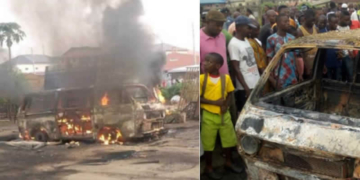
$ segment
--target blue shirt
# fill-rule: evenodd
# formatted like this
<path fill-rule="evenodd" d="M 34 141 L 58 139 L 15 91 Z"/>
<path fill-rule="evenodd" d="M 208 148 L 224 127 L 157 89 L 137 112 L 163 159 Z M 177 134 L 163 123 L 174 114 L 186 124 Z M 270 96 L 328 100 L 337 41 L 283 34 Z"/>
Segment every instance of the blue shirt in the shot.
<path fill-rule="evenodd" d="M 324 29 L 319 29 L 319 32 L 322 33 L 328 32 L 328 30 L 326 26 Z"/>
<path fill-rule="evenodd" d="M 223 26 L 223 29 L 228 30 L 229 26 L 234 22 L 234 19 L 230 16 L 229 15 L 226 19 L 226 21 Z"/>
<path fill-rule="evenodd" d="M 333 49 L 327 49 L 326 52 L 326 60 L 325 64 L 327 68 L 337 68 L 341 67 L 342 63 L 337 57 L 337 51 L 339 50 Z"/>

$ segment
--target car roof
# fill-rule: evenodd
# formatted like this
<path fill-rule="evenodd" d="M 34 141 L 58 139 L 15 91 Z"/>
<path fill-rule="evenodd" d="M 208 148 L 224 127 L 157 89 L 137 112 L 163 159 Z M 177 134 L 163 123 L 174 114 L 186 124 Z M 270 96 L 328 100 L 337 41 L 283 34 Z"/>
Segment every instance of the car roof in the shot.
<path fill-rule="evenodd" d="M 341 49 L 347 49 L 347 48 L 351 49 L 355 48 L 356 49 L 360 49 L 360 29 L 355 29 L 357 30 L 339 31 L 332 31 L 325 33 L 323 33 L 307 36 L 302 37 L 289 42 L 285 45 L 284 44 L 284 48 L 295 48 L 295 47 L 299 48 L 304 47 L 304 48 L 309 47 L 332 48 Z"/>

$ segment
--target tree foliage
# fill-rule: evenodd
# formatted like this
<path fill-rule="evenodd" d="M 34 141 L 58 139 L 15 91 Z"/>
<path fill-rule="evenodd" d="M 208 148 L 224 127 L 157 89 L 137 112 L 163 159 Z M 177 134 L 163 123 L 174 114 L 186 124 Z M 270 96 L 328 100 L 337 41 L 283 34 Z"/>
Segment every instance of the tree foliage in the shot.
<path fill-rule="evenodd" d="M 180 92 L 182 87 L 182 83 L 178 83 L 169 87 L 167 87 L 161 88 L 162 95 L 163 95 L 166 100 L 171 100 L 172 97 L 176 95 L 180 95 Z"/>
<path fill-rule="evenodd" d="M 0 23 L 0 44 L 2 47 L 5 41 L 7 46 L 7 47 L 11 47 L 14 42 L 18 43 L 23 40 L 23 39 L 26 35 L 24 31 L 21 30 L 21 26 L 16 23 L 11 22 L 9 23 Z"/>
<path fill-rule="evenodd" d="M 265 2 L 261 4 L 262 11 L 264 11 L 265 7 L 268 6 L 266 7 L 272 8 L 276 5 L 275 4 L 271 2 Z"/>

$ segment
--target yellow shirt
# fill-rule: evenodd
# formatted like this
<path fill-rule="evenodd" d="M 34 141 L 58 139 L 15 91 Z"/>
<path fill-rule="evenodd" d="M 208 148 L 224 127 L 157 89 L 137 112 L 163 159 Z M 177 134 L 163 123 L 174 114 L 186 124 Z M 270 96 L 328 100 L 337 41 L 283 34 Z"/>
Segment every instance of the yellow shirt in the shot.
<path fill-rule="evenodd" d="M 211 81 L 210 78 L 211 78 L 209 74 L 208 77 L 205 91 L 204 96 L 204 98 L 208 100 L 215 101 L 220 99 L 222 94 L 221 89 L 221 80 L 220 76 L 219 79 L 216 84 Z M 234 87 L 231 80 L 229 75 L 226 75 L 225 82 L 225 87 L 224 98 L 225 100 L 227 96 L 230 92 L 234 91 Z M 219 106 L 212 105 L 208 104 L 201 104 L 201 108 L 206 110 L 212 113 L 219 114 L 221 114 L 221 111 Z M 200 76 L 200 94 L 202 94 L 202 89 L 204 81 L 205 76 L 206 75 L 202 74 Z"/>
<path fill-rule="evenodd" d="M 294 27 L 295 28 L 296 28 L 296 24 L 294 20 L 290 18 L 289 19 L 289 25 Z M 272 30 L 275 26 L 277 26 L 276 22 L 275 24 L 273 24 L 272 28 L 271 26 Z"/>

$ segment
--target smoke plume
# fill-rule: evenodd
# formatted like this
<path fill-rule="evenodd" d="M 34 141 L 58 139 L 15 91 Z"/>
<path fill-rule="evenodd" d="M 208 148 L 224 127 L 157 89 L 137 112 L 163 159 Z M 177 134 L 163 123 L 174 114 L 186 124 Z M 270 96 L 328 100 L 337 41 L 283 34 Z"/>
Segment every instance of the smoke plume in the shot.
<path fill-rule="evenodd" d="M 100 47 L 105 54 L 98 63 L 99 68 L 96 72 L 98 76 L 96 83 L 121 83 L 127 79 L 135 79 L 143 83 L 154 84 L 159 83 L 161 69 L 165 61 L 163 52 L 156 51 L 153 44 L 154 40 L 152 34 L 147 27 L 140 23 L 139 19 L 143 12 L 142 4 L 140 0 L 53 0 L 38 0 L 25 3 L 23 0 L 11 0 L 11 4 L 12 10 L 20 20 L 19 24 L 23 27 L 28 37 L 34 40 L 38 47 L 43 45 L 48 55 L 57 56 L 61 55 L 72 47 L 90 46 L 91 47 Z"/>

